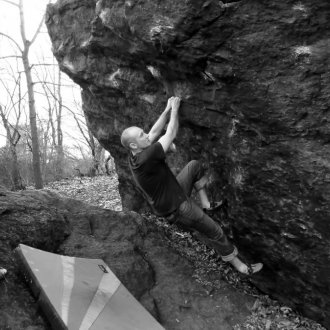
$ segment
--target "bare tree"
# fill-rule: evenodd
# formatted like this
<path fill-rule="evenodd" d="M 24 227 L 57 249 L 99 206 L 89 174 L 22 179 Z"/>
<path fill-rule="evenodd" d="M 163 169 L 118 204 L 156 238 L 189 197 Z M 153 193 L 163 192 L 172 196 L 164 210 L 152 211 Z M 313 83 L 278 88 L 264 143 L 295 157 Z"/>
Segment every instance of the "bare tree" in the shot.
<path fill-rule="evenodd" d="M 3 1 L 17 7 L 19 11 L 20 23 L 20 32 L 23 44 L 22 48 L 17 41 L 10 36 L 4 33 L 0 32 L 0 36 L 1 35 L 9 40 L 19 51 L 20 55 L 10 55 L 5 57 L 13 57 L 20 58 L 23 64 L 27 87 L 28 92 L 29 106 L 29 115 L 31 135 L 32 144 L 33 166 L 34 177 L 35 183 L 35 187 L 39 189 L 43 188 L 43 182 L 41 173 L 39 144 L 38 135 L 37 120 L 35 102 L 34 88 L 34 84 L 31 73 L 31 66 L 29 60 L 29 51 L 31 46 L 36 39 L 40 31 L 42 25 L 44 21 L 44 17 L 42 18 L 37 29 L 34 34 L 31 40 L 26 39 L 25 26 L 25 20 L 24 15 L 23 0 L 19 0 L 18 4 L 11 1 L 5 0 L 1 0 Z"/>
<path fill-rule="evenodd" d="M 82 158 L 87 161 L 82 145 L 85 145 L 90 151 L 93 160 L 93 164 L 88 171 L 88 175 L 94 176 L 103 172 L 101 166 L 104 162 L 105 154 L 105 150 L 93 136 L 86 124 L 84 116 L 81 112 L 81 107 L 75 99 L 72 105 L 73 110 L 62 102 L 62 87 L 68 85 L 62 84 L 61 73 L 58 69 L 57 75 L 57 79 L 54 79 L 55 75 L 50 72 L 48 68 L 44 68 L 43 78 L 40 73 L 36 73 L 38 79 L 37 83 L 41 84 L 48 102 L 49 121 L 52 133 L 52 140 L 56 150 L 57 150 L 57 167 L 62 167 L 64 155 L 62 127 L 61 128 L 63 110 L 69 111 L 73 116 L 76 122 L 78 130 L 80 131 L 82 138 L 72 137 L 73 138 L 80 143 L 76 146 L 78 150 L 80 150 Z M 56 101 L 52 103 L 49 100 L 51 99 Z"/>
<path fill-rule="evenodd" d="M 0 103 L 0 116 L 6 132 L 7 139 L 6 148 L 8 148 L 11 156 L 11 164 L 10 169 L 13 188 L 15 190 L 25 189 L 20 174 L 19 167 L 16 147 L 21 137 L 19 130 L 19 123 L 22 111 L 21 106 L 22 99 L 21 90 L 21 79 L 20 74 L 15 81 L 15 86 L 11 91 L 8 87 L 6 83 L 1 79 L 0 81 L 6 91 L 9 100 L 8 105 L 2 106 Z M 11 116 L 11 118 L 15 117 L 15 125 L 11 124 L 8 118 L 11 112 L 15 112 L 15 116 Z M 18 101 L 14 97 L 16 89 L 18 89 Z"/>
<path fill-rule="evenodd" d="M 44 65 L 43 79 L 40 75 L 40 72 L 35 72 L 38 79 L 37 83 L 41 83 L 42 88 L 48 104 L 48 122 L 47 133 L 49 128 L 51 130 L 52 144 L 52 149 L 54 148 L 56 152 L 56 160 L 55 164 L 56 178 L 60 179 L 63 175 L 64 150 L 63 143 L 62 118 L 63 108 L 64 108 L 62 96 L 62 76 L 61 72 L 58 67 L 54 67 L 53 73 Z"/>
<path fill-rule="evenodd" d="M 85 141 L 91 152 L 93 161 L 93 164 L 89 171 L 89 175 L 94 176 L 98 174 L 102 173 L 102 163 L 104 163 L 105 154 L 105 150 L 96 139 L 93 135 L 91 131 L 84 120 L 80 119 L 74 112 L 72 112 L 78 128 Z"/>
<path fill-rule="evenodd" d="M 63 164 L 64 158 L 63 141 L 62 122 L 62 118 L 63 104 L 61 90 L 61 72 L 62 71 L 58 70 L 58 76 L 57 97 L 57 101 L 55 109 L 56 111 L 57 134 L 57 162 L 56 166 L 57 170 L 57 175 L 62 178 L 63 172 Z"/>

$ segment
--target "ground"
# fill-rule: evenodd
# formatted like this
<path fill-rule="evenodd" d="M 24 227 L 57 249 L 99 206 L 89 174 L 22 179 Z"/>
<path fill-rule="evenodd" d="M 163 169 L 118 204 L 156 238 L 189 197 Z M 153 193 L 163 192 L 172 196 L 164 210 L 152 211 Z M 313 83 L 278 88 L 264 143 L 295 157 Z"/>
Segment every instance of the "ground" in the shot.
<path fill-rule="evenodd" d="M 292 329 L 309 330 L 326 330 L 322 326 L 311 320 L 303 317 L 289 307 L 282 305 L 278 302 L 261 293 L 251 284 L 247 278 L 242 278 L 226 264 L 220 261 L 213 250 L 211 250 L 189 233 L 183 231 L 174 226 L 167 223 L 161 219 L 149 214 L 144 214 L 145 221 L 154 221 L 164 233 L 164 237 L 170 242 L 171 246 L 193 263 L 195 267 L 195 275 L 196 281 L 201 281 L 203 272 L 214 273 L 215 277 L 207 276 L 212 279 L 212 283 L 206 283 L 214 287 L 220 286 L 220 281 L 224 280 L 228 282 L 238 290 L 251 294 L 257 298 L 250 315 L 243 324 L 237 324 L 233 330 L 252 329 L 264 329 L 268 330 L 281 329 L 294 330 Z M 101 207 L 118 211 L 122 210 L 121 201 L 117 188 L 118 182 L 116 176 L 99 176 L 92 178 L 78 178 L 54 182 L 47 185 L 46 189 L 50 189 L 66 196 L 81 200 Z M 218 276 L 220 270 L 220 279 Z"/>

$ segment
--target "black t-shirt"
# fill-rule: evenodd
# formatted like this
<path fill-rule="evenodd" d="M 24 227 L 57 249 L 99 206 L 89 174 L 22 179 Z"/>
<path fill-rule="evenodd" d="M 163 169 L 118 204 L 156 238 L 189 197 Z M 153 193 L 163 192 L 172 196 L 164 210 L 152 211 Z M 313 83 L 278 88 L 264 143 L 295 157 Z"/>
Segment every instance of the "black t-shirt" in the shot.
<path fill-rule="evenodd" d="M 173 174 L 169 168 L 165 161 L 166 157 L 162 146 L 158 141 L 136 155 L 130 155 L 129 160 L 129 164 L 133 174 L 134 180 L 138 182 L 138 188 L 143 191 L 144 196 L 152 207 L 155 213 L 160 216 L 167 216 L 176 210 L 183 201 L 187 200 L 184 192 Z"/>

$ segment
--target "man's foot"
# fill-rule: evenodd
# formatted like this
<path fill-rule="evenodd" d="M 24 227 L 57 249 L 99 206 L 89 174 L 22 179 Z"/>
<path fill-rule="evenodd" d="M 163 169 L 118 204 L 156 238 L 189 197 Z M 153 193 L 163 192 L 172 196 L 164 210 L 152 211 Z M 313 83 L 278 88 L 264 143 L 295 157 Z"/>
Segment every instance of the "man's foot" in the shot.
<path fill-rule="evenodd" d="M 258 272 L 263 268 L 263 264 L 261 263 L 258 263 L 254 264 L 246 264 L 246 268 L 241 273 L 245 275 L 247 275 L 249 276 L 254 274 Z"/>
<path fill-rule="evenodd" d="M 218 202 L 210 202 L 210 206 L 207 208 L 203 208 L 203 211 L 208 214 L 213 214 L 216 210 L 220 209 L 223 205 L 223 201 L 222 200 Z"/>
<path fill-rule="evenodd" d="M 5 276 L 7 272 L 7 270 L 1 267 L 0 268 L 0 280 L 2 280 Z"/>
<path fill-rule="evenodd" d="M 250 276 L 258 272 L 263 268 L 263 264 L 261 263 L 250 264 L 248 263 L 244 263 L 237 257 L 236 256 L 233 260 L 229 261 L 234 267 L 237 271 L 244 275 Z"/>

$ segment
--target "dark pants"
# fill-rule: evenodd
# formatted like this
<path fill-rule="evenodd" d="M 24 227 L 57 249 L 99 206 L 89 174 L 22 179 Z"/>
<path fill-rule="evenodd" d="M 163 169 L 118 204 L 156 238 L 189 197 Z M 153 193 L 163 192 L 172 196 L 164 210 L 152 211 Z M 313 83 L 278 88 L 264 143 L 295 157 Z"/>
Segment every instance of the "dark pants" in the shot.
<path fill-rule="evenodd" d="M 180 205 L 178 210 L 173 218 L 168 220 L 171 222 L 180 225 L 185 228 L 196 230 L 205 236 L 211 247 L 215 249 L 218 254 L 220 254 L 224 261 L 232 261 L 238 253 L 236 247 L 231 244 L 218 223 L 213 220 L 190 198 L 194 185 L 198 186 L 198 182 L 203 176 L 203 170 L 199 161 L 191 160 L 176 177 L 180 185 L 183 189 L 188 199 Z"/>

